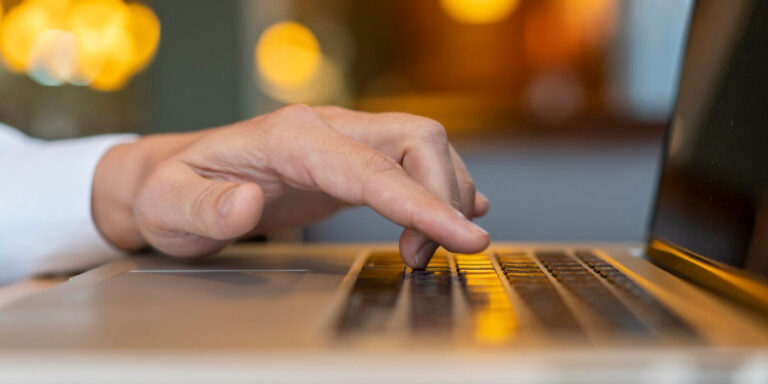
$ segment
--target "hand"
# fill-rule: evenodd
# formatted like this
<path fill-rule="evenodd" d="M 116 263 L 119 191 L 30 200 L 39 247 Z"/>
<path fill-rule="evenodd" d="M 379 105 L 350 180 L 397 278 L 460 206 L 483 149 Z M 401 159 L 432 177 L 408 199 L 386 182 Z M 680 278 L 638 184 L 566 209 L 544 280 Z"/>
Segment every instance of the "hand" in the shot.
<path fill-rule="evenodd" d="M 488 200 L 477 192 L 463 162 L 448 142 L 445 131 L 437 122 L 421 117 L 397 113 L 370 114 L 333 107 L 310 107 L 297 105 L 286 107 L 274 112 L 228 126 L 187 134 L 146 136 L 136 142 L 112 148 L 101 160 L 94 176 L 93 203 L 94 221 L 105 238 L 120 248 L 134 250 L 149 245 L 172 256 L 197 256 L 213 253 L 239 238 L 278 229 L 303 226 L 328 216 L 347 205 L 365 205 L 405 228 L 400 239 L 400 250 L 405 262 L 415 268 L 425 267 L 439 243 L 453 252 L 479 252 L 488 246 L 488 234 L 469 220 L 486 213 Z"/>

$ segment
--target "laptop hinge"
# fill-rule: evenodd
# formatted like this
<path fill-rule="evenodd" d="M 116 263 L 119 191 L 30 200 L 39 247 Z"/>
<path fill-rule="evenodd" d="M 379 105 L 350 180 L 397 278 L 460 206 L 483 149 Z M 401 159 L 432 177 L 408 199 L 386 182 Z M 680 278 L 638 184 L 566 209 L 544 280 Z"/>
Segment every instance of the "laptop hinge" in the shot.
<path fill-rule="evenodd" d="M 652 237 L 648 245 L 647 256 L 656 264 L 662 268 L 680 277 L 704 287 L 729 298 L 763 315 L 768 317 L 768 285 L 758 278 L 733 267 L 713 261 L 685 250 L 657 237 Z"/>

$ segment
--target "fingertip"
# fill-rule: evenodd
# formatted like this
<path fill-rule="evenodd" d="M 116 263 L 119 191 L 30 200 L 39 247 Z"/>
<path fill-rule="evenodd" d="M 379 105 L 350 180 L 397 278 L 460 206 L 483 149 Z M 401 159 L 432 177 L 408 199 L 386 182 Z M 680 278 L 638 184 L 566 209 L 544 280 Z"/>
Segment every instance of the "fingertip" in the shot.
<path fill-rule="evenodd" d="M 419 232 L 412 229 L 404 229 L 399 241 L 400 254 L 406 264 L 413 269 L 424 269 L 439 245 Z"/>
<path fill-rule="evenodd" d="M 440 245 L 433 241 L 428 241 L 423 245 L 422 245 L 413 257 L 414 261 L 414 265 L 412 265 L 412 268 L 417 269 L 422 269 L 426 268 L 429 263 L 435 252 Z"/>
<path fill-rule="evenodd" d="M 489 233 L 484 229 L 478 226 L 478 228 L 482 231 L 479 233 L 478 240 L 478 247 L 479 249 L 475 252 L 479 252 L 484 250 L 489 246 L 491 241 Z"/>
<path fill-rule="evenodd" d="M 475 197 L 474 208 L 474 217 L 482 217 L 488 212 L 490 205 L 488 198 L 483 194 L 477 190 Z"/>
<path fill-rule="evenodd" d="M 472 222 L 467 221 L 469 224 L 465 233 L 470 236 L 464 236 L 461 243 L 454 242 L 451 244 L 443 244 L 444 247 L 450 251 L 461 253 L 476 253 L 485 250 L 490 244 L 490 236 L 487 231 L 476 224 Z"/>

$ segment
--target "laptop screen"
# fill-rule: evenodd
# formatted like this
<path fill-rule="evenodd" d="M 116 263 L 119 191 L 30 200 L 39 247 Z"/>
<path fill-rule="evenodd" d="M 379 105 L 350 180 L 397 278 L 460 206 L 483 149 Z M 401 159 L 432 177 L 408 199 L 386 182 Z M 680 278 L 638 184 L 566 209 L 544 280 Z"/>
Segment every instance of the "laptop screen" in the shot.
<path fill-rule="evenodd" d="M 670 123 L 664 162 L 655 211 L 651 226 L 651 237 L 699 256 L 768 277 L 768 1 L 755 0 L 722 1 L 716 0 L 698 1 L 692 10 L 688 40 L 681 74 L 676 107 Z"/>

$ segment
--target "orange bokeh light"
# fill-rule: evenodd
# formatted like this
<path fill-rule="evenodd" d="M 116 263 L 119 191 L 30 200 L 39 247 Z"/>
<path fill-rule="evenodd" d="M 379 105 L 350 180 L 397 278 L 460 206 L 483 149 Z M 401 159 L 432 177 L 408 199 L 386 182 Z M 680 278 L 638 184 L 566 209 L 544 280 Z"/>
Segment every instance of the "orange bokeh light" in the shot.
<path fill-rule="evenodd" d="M 441 0 L 441 4 L 445 12 L 455 20 L 467 24 L 488 24 L 498 22 L 509 16 L 518 6 L 520 0 Z"/>
<path fill-rule="evenodd" d="M 45 85 L 57 85 L 63 83 L 89 86 L 100 91 L 110 91 L 122 88 L 133 75 L 145 67 L 151 60 L 158 46 L 160 37 L 160 23 L 152 10 L 138 3 L 127 4 L 122 0 L 26 0 L 10 10 L 0 22 L 0 53 L 7 68 L 15 72 L 28 72 L 33 79 Z M 75 70 L 50 72 L 54 68 L 62 67 L 49 64 L 68 61 L 50 55 L 73 56 Z M 74 40 L 73 48 L 55 42 L 50 31 L 61 31 L 66 38 L 62 41 Z M 42 81 L 38 79 L 57 79 L 61 81 Z"/>
<path fill-rule="evenodd" d="M 616 0 L 562 0 L 555 2 L 538 3 L 526 17 L 524 21 L 524 47 L 526 59 L 536 67 L 556 67 L 566 65 L 577 58 L 585 52 L 590 52 L 601 49 L 612 35 L 618 11 Z"/>

